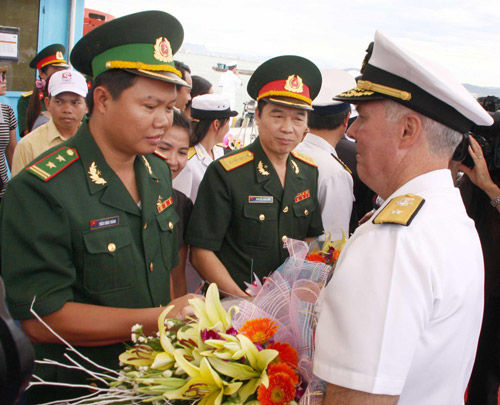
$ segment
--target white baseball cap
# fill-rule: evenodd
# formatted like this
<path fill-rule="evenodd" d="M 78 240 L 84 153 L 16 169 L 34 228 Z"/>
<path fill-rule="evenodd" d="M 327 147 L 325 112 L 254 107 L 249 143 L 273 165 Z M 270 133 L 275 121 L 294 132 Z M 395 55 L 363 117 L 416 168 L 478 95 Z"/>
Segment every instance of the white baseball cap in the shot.
<path fill-rule="evenodd" d="M 50 77 L 49 81 L 48 92 L 50 96 L 55 96 L 61 93 L 65 92 L 69 92 L 77 94 L 83 97 L 87 97 L 88 89 L 87 83 L 83 75 L 78 72 L 74 70 L 64 70 L 53 73 Z"/>

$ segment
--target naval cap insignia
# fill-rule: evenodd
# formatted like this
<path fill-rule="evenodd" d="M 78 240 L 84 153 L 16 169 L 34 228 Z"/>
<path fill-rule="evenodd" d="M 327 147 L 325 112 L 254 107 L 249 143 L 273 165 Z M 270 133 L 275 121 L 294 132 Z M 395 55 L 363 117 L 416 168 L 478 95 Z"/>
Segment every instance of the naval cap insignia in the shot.
<path fill-rule="evenodd" d="M 154 58 L 160 61 L 165 62 L 172 62 L 173 60 L 171 46 L 168 40 L 164 37 L 160 37 L 156 39 L 156 42 L 154 46 Z"/>
<path fill-rule="evenodd" d="M 61 60 L 65 59 L 64 58 L 64 57 L 61 51 L 57 51 L 56 54 L 56 59 Z"/>
<path fill-rule="evenodd" d="M 285 90 L 296 93 L 302 93 L 303 91 L 303 82 L 301 77 L 297 75 L 290 75 L 286 81 L 284 88 Z"/>

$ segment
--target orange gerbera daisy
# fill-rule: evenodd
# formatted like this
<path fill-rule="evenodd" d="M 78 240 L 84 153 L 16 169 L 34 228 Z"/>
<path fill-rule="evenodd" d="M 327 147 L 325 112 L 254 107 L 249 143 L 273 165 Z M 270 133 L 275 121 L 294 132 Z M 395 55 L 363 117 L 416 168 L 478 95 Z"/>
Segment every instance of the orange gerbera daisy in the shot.
<path fill-rule="evenodd" d="M 266 389 L 264 385 L 259 385 L 257 398 L 261 405 L 281 405 L 287 404 L 294 399 L 296 391 L 295 386 L 291 378 L 286 373 L 277 373 L 269 376 L 269 385 Z"/>
<path fill-rule="evenodd" d="M 307 254 L 305 259 L 308 261 L 315 262 L 319 262 L 326 263 L 326 259 L 320 254 L 310 253 L 312 254 Z"/>
<path fill-rule="evenodd" d="M 274 342 L 266 347 L 266 349 L 273 349 L 279 352 L 278 356 L 270 363 L 274 364 L 279 363 L 284 363 L 289 365 L 293 367 L 298 367 L 298 355 L 296 350 L 291 346 L 287 343 L 283 342 Z"/>
<path fill-rule="evenodd" d="M 278 328 L 277 323 L 267 318 L 260 318 L 258 319 L 250 320 L 246 321 L 240 330 L 240 333 L 245 334 L 253 343 L 262 344 L 268 341 L 276 332 Z"/>
<path fill-rule="evenodd" d="M 270 364 L 268 367 L 267 372 L 269 376 L 279 373 L 284 373 L 288 375 L 292 380 L 295 386 L 299 383 L 299 378 L 295 369 L 289 365 L 284 363 L 278 363 L 276 364 Z"/>

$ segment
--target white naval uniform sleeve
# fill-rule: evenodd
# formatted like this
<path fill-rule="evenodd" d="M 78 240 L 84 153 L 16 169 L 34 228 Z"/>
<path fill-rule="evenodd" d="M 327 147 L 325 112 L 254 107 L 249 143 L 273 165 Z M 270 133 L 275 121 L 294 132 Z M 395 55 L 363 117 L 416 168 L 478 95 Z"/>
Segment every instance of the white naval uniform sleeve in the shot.
<path fill-rule="evenodd" d="M 320 206 L 323 225 L 325 232 L 331 232 L 333 241 L 341 239 L 342 235 L 341 228 L 345 233 L 347 238 L 349 235 L 349 227 L 354 198 L 353 193 L 353 182 L 352 177 L 343 167 L 342 170 L 322 176 L 323 173 L 320 172 L 318 184 L 318 199 Z"/>
<path fill-rule="evenodd" d="M 426 259 L 432 252 L 421 252 L 420 236 L 408 232 L 409 227 L 389 224 L 377 225 L 367 223 L 357 230 L 342 253 L 331 281 L 321 294 L 322 305 L 316 333 L 316 350 L 314 360 L 314 374 L 330 383 L 351 389 L 376 394 L 397 395 L 401 393 L 418 341 L 433 308 L 433 276 L 430 262 Z"/>
<path fill-rule="evenodd" d="M 191 165 L 187 164 L 184 168 L 176 177 L 173 181 L 173 188 L 183 193 L 194 202 L 194 199 L 192 198 L 193 176 Z"/>

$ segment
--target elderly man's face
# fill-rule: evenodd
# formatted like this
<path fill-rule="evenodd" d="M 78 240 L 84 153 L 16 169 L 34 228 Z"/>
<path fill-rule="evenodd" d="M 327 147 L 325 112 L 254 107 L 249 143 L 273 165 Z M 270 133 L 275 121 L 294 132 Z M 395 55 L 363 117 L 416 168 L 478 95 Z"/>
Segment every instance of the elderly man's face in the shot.
<path fill-rule="evenodd" d="M 362 102 L 357 105 L 358 116 L 356 120 L 350 127 L 348 131 L 348 135 L 357 141 L 357 171 L 360 179 L 369 187 L 377 193 L 381 193 L 386 190 L 397 169 L 398 164 L 396 159 L 398 150 L 398 132 L 399 124 L 387 120 L 385 107 L 382 101 L 368 101 Z"/>

